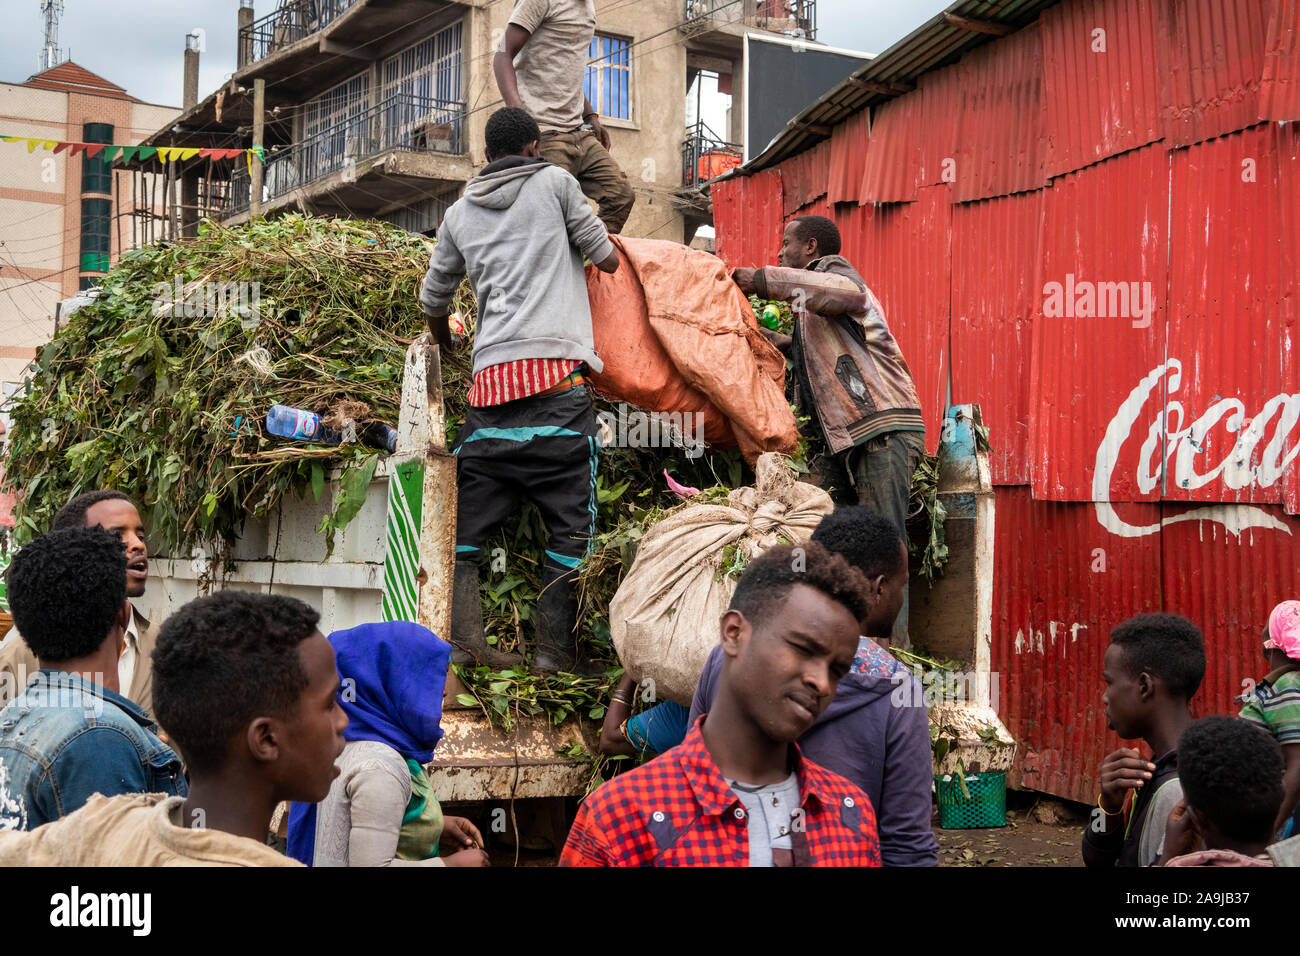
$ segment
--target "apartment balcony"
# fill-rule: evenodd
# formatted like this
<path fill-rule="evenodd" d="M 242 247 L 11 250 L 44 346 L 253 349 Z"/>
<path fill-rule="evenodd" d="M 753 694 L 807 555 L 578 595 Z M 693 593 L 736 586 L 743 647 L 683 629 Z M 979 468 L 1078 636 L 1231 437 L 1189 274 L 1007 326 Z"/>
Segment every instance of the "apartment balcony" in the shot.
<path fill-rule="evenodd" d="M 238 69 L 233 78 L 237 84 L 249 87 L 256 78 L 267 82 L 268 102 L 298 102 L 337 82 L 339 75 L 384 57 L 462 17 L 475 0 L 454 3 L 447 0 L 298 0 L 238 31 Z"/>
<path fill-rule="evenodd" d="M 686 36 L 718 47 L 739 49 L 744 35 L 747 31 L 760 30 L 808 40 L 816 39 L 816 11 L 815 0 L 684 0 L 685 19 L 680 28 Z"/>
<path fill-rule="evenodd" d="M 314 213 L 362 217 L 382 217 L 467 182 L 475 174 L 466 149 L 466 104 L 400 93 L 305 140 L 269 154 L 263 172 L 262 213 L 293 207 Z M 250 183 L 247 169 L 236 169 L 223 216 L 228 221 L 243 218 L 249 209 Z"/>
<path fill-rule="evenodd" d="M 724 141 L 701 120 L 687 130 L 687 136 L 682 145 L 683 167 L 683 189 L 693 190 L 741 165 L 743 161 L 743 149 L 741 145 Z"/>

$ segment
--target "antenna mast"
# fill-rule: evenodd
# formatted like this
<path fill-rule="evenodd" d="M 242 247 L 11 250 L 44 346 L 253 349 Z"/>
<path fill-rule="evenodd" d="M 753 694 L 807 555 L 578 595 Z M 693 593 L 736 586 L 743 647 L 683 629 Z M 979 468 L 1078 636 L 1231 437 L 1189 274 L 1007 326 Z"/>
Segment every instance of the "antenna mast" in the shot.
<path fill-rule="evenodd" d="M 39 58 L 39 64 L 40 70 L 48 70 L 62 61 L 61 52 L 58 47 L 58 30 L 59 22 L 64 6 L 63 0 L 41 0 L 41 8 L 45 22 L 45 33 L 43 46 Z"/>

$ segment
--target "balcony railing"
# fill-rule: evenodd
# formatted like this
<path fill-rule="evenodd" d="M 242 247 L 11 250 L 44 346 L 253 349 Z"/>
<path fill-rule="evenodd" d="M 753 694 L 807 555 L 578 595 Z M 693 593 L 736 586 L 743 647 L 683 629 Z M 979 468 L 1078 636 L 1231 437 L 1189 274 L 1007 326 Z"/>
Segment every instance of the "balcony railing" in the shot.
<path fill-rule="evenodd" d="M 685 14 L 689 32 L 698 33 L 711 23 L 734 23 L 813 40 L 816 33 L 816 0 L 685 0 Z"/>
<path fill-rule="evenodd" d="M 264 168 L 262 201 L 269 201 L 390 149 L 460 155 L 464 153 L 465 103 L 397 93 L 374 106 L 315 135 L 269 156 Z M 237 170 L 232 182 L 228 216 L 248 209 L 250 192 L 246 170 Z"/>
<path fill-rule="evenodd" d="M 260 60 L 279 50 L 287 47 L 322 29 L 349 8 L 356 0 L 300 0 L 292 5 L 286 5 L 239 31 L 240 68 Z"/>
<path fill-rule="evenodd" d="M 683 164 L 683 186 L 689 188 L 695 187 L 719 177 L 731 169 L 741 165 L 743 161 L 743 150 L 740 145 L 724 142 L 701 120 L 687 130 L 687 137 L 682 144 Z"/>

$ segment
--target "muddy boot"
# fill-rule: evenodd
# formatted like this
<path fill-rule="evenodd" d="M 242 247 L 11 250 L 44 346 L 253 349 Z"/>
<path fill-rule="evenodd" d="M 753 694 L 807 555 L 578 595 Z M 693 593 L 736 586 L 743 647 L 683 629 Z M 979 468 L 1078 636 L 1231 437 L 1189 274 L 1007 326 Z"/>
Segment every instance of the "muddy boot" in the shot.
<path fill-rule="evenodd" d="M 536 611 L 536 639 L 532 670 L 538 674 L 553 675 L 561 671 L 575 673 L 576 658 L 578 599 L 576 592 L 576 573 L 546 564 L 543 573 L 542 589 Z"/>
<path fill-rule="evenodd" d="M 451 662 L 462 665 L 477 662 L 488 666 L 494 670 L 501 670 L 522 663 L 522 657 L 498 651 L 485 641 L 478 566 L 474 561 L 457 561 L 455 565 L 451 630 Z"/>

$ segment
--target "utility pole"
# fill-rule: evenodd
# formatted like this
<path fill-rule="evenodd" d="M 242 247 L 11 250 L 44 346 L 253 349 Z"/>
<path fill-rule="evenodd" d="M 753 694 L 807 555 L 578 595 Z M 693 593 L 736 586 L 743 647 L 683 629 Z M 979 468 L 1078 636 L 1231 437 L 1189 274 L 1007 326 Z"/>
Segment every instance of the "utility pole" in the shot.
<path fill-rule="evenodd" d="M 253 147 L 264 147 L 265 83 L 265 79 L 254 79 Z M 263 181 L 263 164 L 259 154 L 254 153 L 250 179 L 250 198 L 249 209 L 250 217 L 261 214 L 261 205 Z"/>

